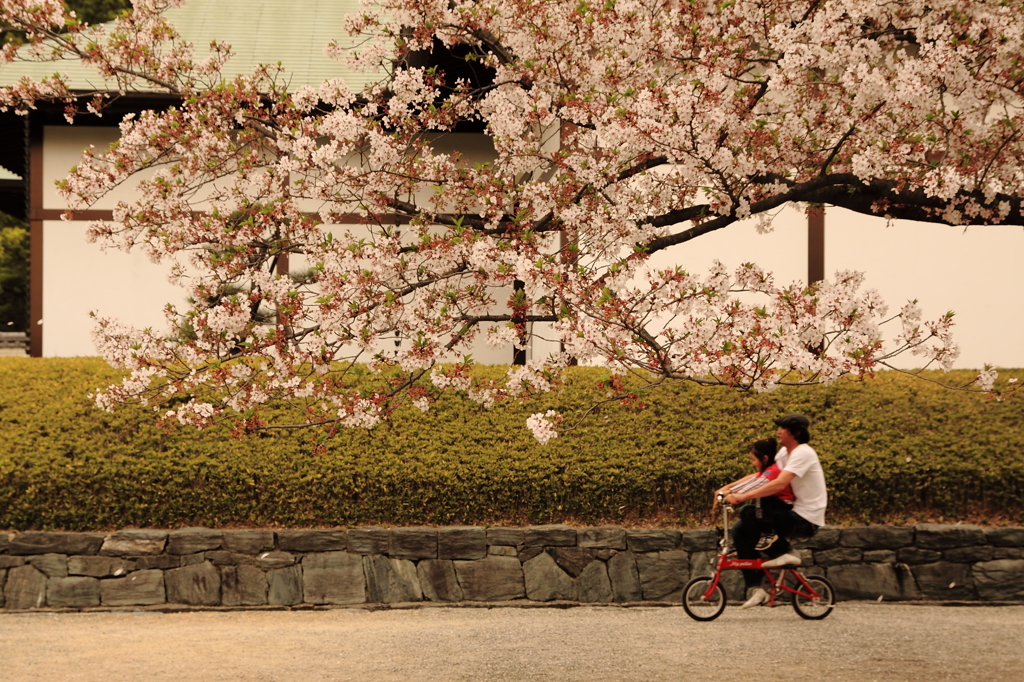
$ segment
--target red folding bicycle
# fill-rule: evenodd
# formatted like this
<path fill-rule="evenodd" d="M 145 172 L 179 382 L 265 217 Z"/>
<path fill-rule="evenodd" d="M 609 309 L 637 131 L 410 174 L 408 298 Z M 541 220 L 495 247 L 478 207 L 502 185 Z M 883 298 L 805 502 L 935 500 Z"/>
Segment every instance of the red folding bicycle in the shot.
<path fill-rule="evenodd" d="M 715 619 L 724 611 L 728 598 L 721 582 L 722 571 L 738 569 L 761 569 L 765 575 L 761 586 L 768 594 L 767 606 L 774 606 L 777 598 L 786 593 L 792 594 L 793 609 L 803 618 L 813 620 L 823 619 L 831 613 L 835 602 L 835 592 L 833 586 L 826 578 L 819 576 L 805 576 L 794 566 L 779 567 L 777 576 L 772 569 L 763 567 L 763 559 L 750 560 L 731 558 L 729 515 L 735 510 L 724 502 L 723 495 L 718 497 L 723 509 L 723 526 L 721 531 L 720 550 L 714 575 L 693 578 L 684 587 L 682 601 L 683 608 L 690 617 L 699 621 L 709 621 Z"/>

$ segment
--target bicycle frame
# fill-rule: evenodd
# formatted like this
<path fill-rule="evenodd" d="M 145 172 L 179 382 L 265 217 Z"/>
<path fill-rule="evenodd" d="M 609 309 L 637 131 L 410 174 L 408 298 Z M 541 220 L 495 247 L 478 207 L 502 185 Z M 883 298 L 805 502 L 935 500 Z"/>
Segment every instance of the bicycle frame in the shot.
<path fill-rule="evenodd" d="M 782 567 L 777 577 L 772 569 L 763 567 L 764 559 L 729 559 L 731 549 L 729 527 L 729 516 L 734 510 L 732 506 L 726 503 L 720 498 L 723 509 L 723 536 L 720 544 L 721 550 L 718 556 L 715 573 L 704 595 L 704 599 L 709 599 L 720 582 L 722 571 L 740 569 L 753 569 L 763 571 L 771 586 L 767 606 L 773 606 L 778 595 L 783 591 L 809 599 L 817 599 L 822 596 L 815 590 L 795 567 Z M 798 587 L 794 588 L 786 584 L 787 575 L 792 575 Z"/>

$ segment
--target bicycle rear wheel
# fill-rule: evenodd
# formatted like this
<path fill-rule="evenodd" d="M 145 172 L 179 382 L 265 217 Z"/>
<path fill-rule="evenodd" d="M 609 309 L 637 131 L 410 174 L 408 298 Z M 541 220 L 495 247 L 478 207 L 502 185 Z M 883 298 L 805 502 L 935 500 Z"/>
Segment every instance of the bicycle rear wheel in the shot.
<path fill-rule="evenodd" d="M 818 576 L 803 576 L 807 583 L 817 596 L 806 595 L 808 589 L 797 581 L 796 589 L 797 593 L 793 594 L 793 606 L 798 615 L 805 619 L 817 620 L 822 619 L 829 615 L 834 608 L 835 598 L 835 592 L 833 586 L 826 578 Z"/>
<path fill-rule="evenodd" d="M 713 577 L 706 576 L 692 579 L 686 585 L 683 590 L 682 605 L 687 614 L 692 618 L 699 621 L 710 621 L 720 616 L 726 605 L 726 593 L 720 582 L 709 595 L 705 596 L 713 581 Z"/>

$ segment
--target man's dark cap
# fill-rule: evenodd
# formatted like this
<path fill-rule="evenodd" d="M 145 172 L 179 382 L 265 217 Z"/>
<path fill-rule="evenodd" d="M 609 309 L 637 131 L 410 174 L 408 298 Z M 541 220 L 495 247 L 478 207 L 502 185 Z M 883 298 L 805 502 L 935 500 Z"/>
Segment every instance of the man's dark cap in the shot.
<path fill-rule="evenodd" d="M 807 429 L 810 423 L 809 419 L 804 414 L 792 413 L 774 420 L 775 425 L 785 428 L 797 427 Z"/>

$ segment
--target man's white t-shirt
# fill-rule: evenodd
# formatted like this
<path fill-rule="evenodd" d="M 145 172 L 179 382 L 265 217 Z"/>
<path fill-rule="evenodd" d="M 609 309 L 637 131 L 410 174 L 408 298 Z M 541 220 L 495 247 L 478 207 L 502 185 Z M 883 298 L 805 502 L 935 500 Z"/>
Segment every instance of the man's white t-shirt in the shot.
<path fill-rule="evenodd" d="M 827 502 L 827 491 L 823 471 L 817 453 L 807 444 L 799 444 L 790 454 L 785 447 L 776 455 L 776 461 L 783 471 L 789 471 L 795 475 L 790 484 L 796 499 L 792 509 L 804 519 L 818 526 L 824 525 Z"/>

